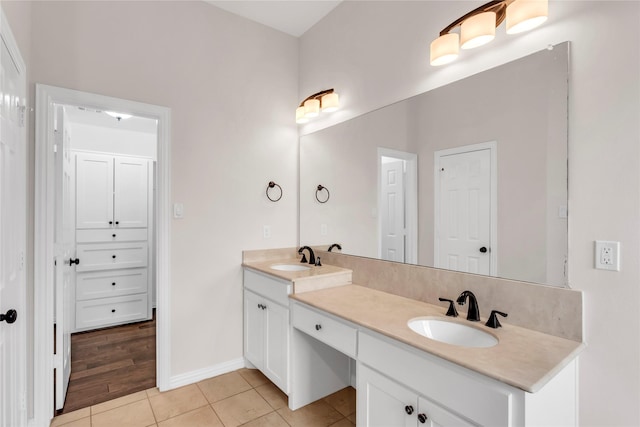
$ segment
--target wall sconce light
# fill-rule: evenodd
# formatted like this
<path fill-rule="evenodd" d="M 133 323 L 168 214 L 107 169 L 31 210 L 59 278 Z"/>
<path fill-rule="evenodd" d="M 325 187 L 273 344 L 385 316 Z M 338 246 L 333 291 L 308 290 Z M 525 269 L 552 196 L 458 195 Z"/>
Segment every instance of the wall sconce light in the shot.
<path fill-rule="evenodd" d="M 456 20 L 440 32 L 440 36 L 430 44 L 430 62 L 432 66 L 444 65 L 453 61 L 458 57 L 459 49 L 470 49 L 486 44 L 495 38 L 495 29 L 506 19 L 506 34 L 515 34 L 532 29 L 545 22 L 548 16 L 548 0 L 493 0 L 477 8 Z M 460 26 L 460 34 L 451 31 Z"/>
<path fill-rule="evenodd" d="M 296 110 L 296 123 L 300 124 L 308 122 L 310 118 L 313 118 L 319 116 L 320 112 L 329 112 L 336 111 L 339 107 L 339 97 L 332 87 L 332 89 L 323 90 L 308 97 L 300 103 L 299 107 Z"/>

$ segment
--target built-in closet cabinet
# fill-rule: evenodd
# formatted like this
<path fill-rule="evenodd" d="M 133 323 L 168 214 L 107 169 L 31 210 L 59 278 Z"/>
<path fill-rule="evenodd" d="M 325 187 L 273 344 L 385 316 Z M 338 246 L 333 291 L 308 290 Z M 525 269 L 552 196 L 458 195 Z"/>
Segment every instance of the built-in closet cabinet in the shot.
<path fill-rule="evenodd" d="M 79 331 L 149 319 L 152 315 L 151 301 L 152 291 L 151 275 L 149 269 L 152 214 L 152 164 L 149 159 L 79 152 L 76 157 L 76 251 L 78 260 L 76 281 L 75 330 Z"/>

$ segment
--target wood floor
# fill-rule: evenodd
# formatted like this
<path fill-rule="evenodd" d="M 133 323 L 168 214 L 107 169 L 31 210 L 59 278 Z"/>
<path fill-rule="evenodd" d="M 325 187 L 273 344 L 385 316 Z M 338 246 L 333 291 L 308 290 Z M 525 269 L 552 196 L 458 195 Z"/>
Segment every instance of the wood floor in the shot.
<path fill-rule="evenodd" d="M 66 413 L 156 386 L 156 327 L 155 311 L 153 320 L 115 327 L 73 334 L 71 338 L 72 357 L 71 376 L 64 408 L 58 414 Z"/>

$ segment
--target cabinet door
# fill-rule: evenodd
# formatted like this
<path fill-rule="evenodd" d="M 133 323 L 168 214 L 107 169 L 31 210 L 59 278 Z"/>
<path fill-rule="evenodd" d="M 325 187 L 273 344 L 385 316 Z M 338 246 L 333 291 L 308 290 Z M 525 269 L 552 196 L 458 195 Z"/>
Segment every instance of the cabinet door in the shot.
<path fill-rule="evenodd" d="M 264 366 L 264 373 L 268 377 L 283 391 L 288 392 L 288 370 L 289 336 L 288 330 L 289 326 L 289 310 L 270 300 L 265 300 L 264 319 L 265 333 Z"/>
<path fill-rule="evenodd" d="M 437 427 L 471 427 L 477 425 L 469 422 L 446 410 L 427 399 L 419 396 L 418 409 L 418 413 L 419 421 L 418 426 Z"/>
<path fill-rule="evenodd" d="M 357 410 L 358 426 L 374 427 L 405 426 L 417 427 L 418 423 L 417 417 L 418 413 L 418 399 L 416 394 L 364 365 L 358 364 Z"/>
<path fill-rule="evenodd" d="M 95 228 L 112 228 L 113 216 L 113 157 L 98 154 L 78 153 L 76 157 L 76 228 L 80 229 Z"/>
<path fill-rule="evenodd" d="M 265 329 L 263 324 L 264 312 L 262 309 L 263 299 L 254 293 L 245 290 L 244 305 L 244 351 L 246 359 L 260 370 L 263 366 L 264 338 Z"/>
<path fill-rule="evenodd" d="M 144 159 L 121 157 L 115 157 L 114 194 L 114 211 L 113 216 L 116 227 L 123 228 L 130 228 L 134 227 L 143 228 L 147 227 L 148 210 L 149 170 L 149 161 Z"/>

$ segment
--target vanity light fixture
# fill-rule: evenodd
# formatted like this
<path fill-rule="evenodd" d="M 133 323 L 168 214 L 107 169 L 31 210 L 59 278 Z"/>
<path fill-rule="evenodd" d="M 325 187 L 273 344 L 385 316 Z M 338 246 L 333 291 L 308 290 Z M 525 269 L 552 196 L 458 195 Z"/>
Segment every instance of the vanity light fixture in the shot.
<path fill-rule="evenodd" d="M 301 102 L 299 106 L 296 110 L 296 123 L 300 124 L 308 122 L 310 118 L 313 118 L 319 116 L 320 112 L 329 112 L 336 111 L 339 106 L 339 97 L 332 87 L 332 89 L 327 89 L 311 95 Z"/>
<path fill-rule="evenodd" d="M 435 66 L 443 65 L 453 61 L 458 57 L 459 49 L 470 49 L 489 43 L 495 36 L 495 29 L 506 19 L 506 34 L 515 34 L 532 29 L 545 22 L 548 16 L 548 0 L 493 0 L 479 7 L 459 18 L 441 31 L 440 36 L 430 44 L 430 65 Z M 451 31 L 460 26 L 459 34 Z"/>

